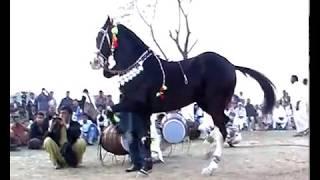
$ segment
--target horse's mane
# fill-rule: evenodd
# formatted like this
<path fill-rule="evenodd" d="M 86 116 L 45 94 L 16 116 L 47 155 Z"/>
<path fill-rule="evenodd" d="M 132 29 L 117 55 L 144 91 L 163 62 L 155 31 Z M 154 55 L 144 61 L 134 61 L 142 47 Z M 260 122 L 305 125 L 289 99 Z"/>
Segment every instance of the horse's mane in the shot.
<path fill-rule="evenodd" d="M 134 42 L 138 43 L 139 47 L 144 48 L 148 48 L 148 47 L 136 34 L 124 25 L 123 24 L 118 24 L 117 26 L 121 37 L 122 32 L 123 34 L 124 32 L 124 36 L 130 40 L 134 41 Z"/>

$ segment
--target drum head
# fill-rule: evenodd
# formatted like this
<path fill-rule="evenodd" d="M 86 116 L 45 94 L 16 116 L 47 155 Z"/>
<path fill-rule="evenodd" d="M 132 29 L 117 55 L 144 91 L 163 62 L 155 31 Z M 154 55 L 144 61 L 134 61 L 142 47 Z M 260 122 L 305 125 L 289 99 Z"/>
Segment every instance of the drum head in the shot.
<path fill-rule="evenodd" d="M 121 144 L 125 151 L 126 150 L 128 153 L 129 151 L 129 143 L 127 139 L 122 136 L 121 137 Z"/>
<path fill-rule="evenodd" d="M 163 136 L 166 141 L 170 143 L 178 143 L 182 142 L 186 135 L 186 130 L 185 126 L 181 121 L 174 119 L 173 119 L 164 123 L 163 128 Z"/>

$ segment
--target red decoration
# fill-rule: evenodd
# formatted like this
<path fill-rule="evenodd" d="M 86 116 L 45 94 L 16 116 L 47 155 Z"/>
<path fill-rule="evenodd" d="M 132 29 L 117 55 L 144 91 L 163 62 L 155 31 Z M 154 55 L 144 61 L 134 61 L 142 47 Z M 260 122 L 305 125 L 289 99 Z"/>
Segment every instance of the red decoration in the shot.
<path fill-rule="evenodd" d="M 112 41 L 112 45 L 115 50 L 118 46 L 118 40 L 115 34 L 113 34 Z"/>
<path fill-rule="evenodd" d="M 156 95 L 158 98 L 159 96 L 161 100 L 164 100 L 165 96 L 164 94 L 167 89 L 167 88 L 164 84 L 160 89 L 158 93 Z"/>

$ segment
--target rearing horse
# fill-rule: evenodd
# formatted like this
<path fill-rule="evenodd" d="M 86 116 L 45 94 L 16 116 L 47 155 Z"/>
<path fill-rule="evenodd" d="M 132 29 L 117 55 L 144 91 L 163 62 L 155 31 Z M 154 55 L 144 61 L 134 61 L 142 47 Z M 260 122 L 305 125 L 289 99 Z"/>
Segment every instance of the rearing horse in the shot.
<path fill-rule="evenodd" d="M 236 81 L 236 70 L 249 75 L 257 80 L 264 92 L 264 113 L 268 113 L 272 111 L 275 101 L 274 86 L 270 80 L 262 74 L 252 69 L 231 64 L 225 57 L 213 52 L 206 52 L 199 55 L 179 62 L 183 70 L 182 72 L 177 62 L 169 62 L 161 59 L 151 51 L 147 45 L 134 33 L 122 24 L 114 25 L 109 16 L 96 38 L 97 56 L 92 64 L 96 68 L 103 67 L 103 74 L 106 78 L 110 78 L 116 75 L 120 75 L 120 90 L 125 98 L 119 103 L 111 107 L 113 112 L 131 112 L 139 114 L 148 122 L 152 113 L 165 112 L 178 109 L 195 102 L 205 111 L 212 116 L 215 126 L 213 133 L 217 143 L 210 165 L 202 170 L 202 174 L 211 175 L 218 166 L 222 154 L 223 144 L 227 134 L 226 123 L 230 120 L 224 113 L 224 111 L 230 101 L 235 89 Z M 109 57 L 114 59 L 114 66 L 110 67 L 112 62 Z"/>

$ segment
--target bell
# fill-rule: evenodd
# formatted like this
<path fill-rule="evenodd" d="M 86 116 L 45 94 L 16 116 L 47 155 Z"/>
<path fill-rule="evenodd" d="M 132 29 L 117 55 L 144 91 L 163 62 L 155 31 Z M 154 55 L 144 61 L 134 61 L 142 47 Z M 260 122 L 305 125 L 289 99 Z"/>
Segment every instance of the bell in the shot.
<path fill-rule="evenodd" d="M 139 70 L 140 72 L 143 71 L 143 66 L 139 66 Z"/>

